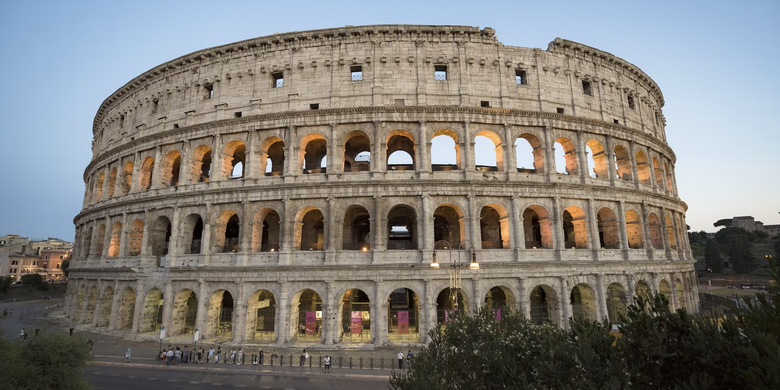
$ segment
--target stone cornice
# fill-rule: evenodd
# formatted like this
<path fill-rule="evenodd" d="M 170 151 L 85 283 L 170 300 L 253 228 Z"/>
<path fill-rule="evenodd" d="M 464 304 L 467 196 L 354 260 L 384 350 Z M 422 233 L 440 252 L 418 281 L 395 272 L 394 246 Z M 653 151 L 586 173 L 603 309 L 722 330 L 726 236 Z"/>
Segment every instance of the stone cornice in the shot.
<path fill-rule="evenodd" d="M 439 113 L 457 113 L 477 115 L 482 115 L 483 120 L 475 120 L 471 117 L 470 122 L 499 123 L 506 123 L 508 118 L 518 117 L 533 118 L 552 121 L 560 121 L 564 123 L 576 123 L 597 126 L 617 130 L 645 140 L 645 145 L 654 145 L 660 149 L 664 149 L 673 165 L 676 160 L 676 156 L 669 146 L 655 137 L 638 130 L 621 125 L 598 120 L 549 112 L 508 109 L 452 106 L 368 106 L 358 107 L 295 111 L 264 114 L 206 122 L 164 131 L 138 138 L 131 142 L 118 146 L 103 153 L 89 163 L 84 172 L 83 177 L 85 183 L 91 170 L 116 158 L 120 154 L 124 154 L 135 148 L 140 144 L 149 143 L 169 137 L 220 127 L 226 127 L 278 120 L 286 121 L 338 115 L 349 116 L 350 120 L 354 122 L 354 118 L 349 114 L 360 113 L 365 115 L 374 114 L 382 114 L 383 118 L 366 117 L 364 121 L 368 122 L 388 118 L 387 114 L 400 113 L 414 114 Z M 493 116 L 502 119 L 489 121 L 483 116 Z M 437 120 L 426 119 L 427 122 L 433 123 Z M 321 124 L 326 124 L 330 122 L 326 120 Z M 306 125 L 314 125 L 308 121 Z"/>

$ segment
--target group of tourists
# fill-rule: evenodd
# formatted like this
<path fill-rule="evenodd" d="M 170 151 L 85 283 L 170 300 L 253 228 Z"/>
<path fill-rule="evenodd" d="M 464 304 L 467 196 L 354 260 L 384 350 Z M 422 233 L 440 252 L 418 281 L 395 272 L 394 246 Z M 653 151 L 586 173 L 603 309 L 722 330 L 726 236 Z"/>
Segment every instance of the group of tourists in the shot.
<path fill-rule="evenodd" d="M 402 351 L 398 351 L 400 352 L 397 355 L 398 363 L 398 367 L 399 369 L 403 369 L 404 363 L 404 355 Z M 407 369 L 411 367 L 413 355 L 413 353 L 409 350 L 406 356 L 406 361 Z"/>

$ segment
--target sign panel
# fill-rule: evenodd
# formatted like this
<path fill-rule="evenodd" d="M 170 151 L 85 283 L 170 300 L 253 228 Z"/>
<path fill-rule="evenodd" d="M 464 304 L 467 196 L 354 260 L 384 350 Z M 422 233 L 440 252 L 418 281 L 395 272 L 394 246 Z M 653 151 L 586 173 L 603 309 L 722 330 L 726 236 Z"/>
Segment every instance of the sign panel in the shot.
<path fill-rule="evenodd" d="M 258 302 L 258 306 L 257 307 L 258 309 L 265 308 L 270 306 L 270 299 L 266 299 Z"/>
<path fill-rule="evenodd" d="M 196 329 L 195 328 L 193 336 L 194 340 L 194 342 L 197 342 L 199 339 L 199 331 L 200 330 Z"/>
<path fill-rule="evenodd" d="M 362 330 L 362 312 L 360 311 L 352 311 L 351 314 L 351 324 L 350 331 L 353 335 L 357 335 L 361 334 Z"/>
<path fill-rule="evenodd" d="M 409 332 L 409 312 L 407 311 L 398 311 L 398 332 L 402 334 L 410 333 Z"/>
<path fill-rule="evenodd" d="M 306 323 L 305 326 L 305 330 L 306 334 L 315 334 L 316 332 L 316 313 L 314 312 L 308 312 L 308 310 L 305 314 Z"/>

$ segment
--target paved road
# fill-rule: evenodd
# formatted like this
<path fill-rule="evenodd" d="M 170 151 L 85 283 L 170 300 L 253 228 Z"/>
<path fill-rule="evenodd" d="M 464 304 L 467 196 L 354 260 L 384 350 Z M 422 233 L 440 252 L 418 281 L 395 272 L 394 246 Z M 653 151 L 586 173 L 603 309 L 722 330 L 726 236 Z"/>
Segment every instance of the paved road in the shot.
<path fill-rule="evenodd" d="M 87 380 L 93 385 L 95 390 L 147 390 L 151 388 L 199 390 L 214 389 L 222 390 L 243 388 L 281 390 L 331 389 L 346 390 L 360 390 L 387 389 L 386 379 L 378 378 L 349 378 L 339 375 L 329 377 L 324 374 L 314 375 L 288 376 L 271 373 L 248 373 L 197 371 L 175 367 L 159 367 L 133 364 L 129 366 L 93 364 L 86 369 Z"/>

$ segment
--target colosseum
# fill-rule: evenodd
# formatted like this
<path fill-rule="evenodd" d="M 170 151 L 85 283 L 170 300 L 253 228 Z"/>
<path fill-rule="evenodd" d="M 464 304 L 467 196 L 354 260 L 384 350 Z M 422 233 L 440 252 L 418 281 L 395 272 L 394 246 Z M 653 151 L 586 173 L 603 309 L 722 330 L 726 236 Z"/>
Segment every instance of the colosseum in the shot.
<path fill-rule="evenodd" d="M 506 46 L 497 40 L 494 29 L 461 26 L 375 25 L 275 34 L 194 52 L 150 69 L 117 90 L 102 103 L 93 121 L 93 158 L 84 173 L 85 191 L 82 211 L 75 217 L 76 245 L 66 300 L 66 316 L 77 323 L 156 339 L 164 326 L 167 337 L 191 338 L 197 328 L 201 341 L 234 344 L 307 345 L 320 348 L 372 348 L 377 345 L 424 344 L 432 327 L 445 326 L 453 309 L 468 313 L 484 305 L 496 311 L 517 309 L 536 322 L 551 321 L 565 327 L 570 317 L 619 320 L 617 314 L 643 292 L 664 292 L 672 309 L 699 310 L 693 260 L 686 233 L 686 204 L 679 199 L 674 172 L 675 154 L 666 142 L 663 92 L 641 69 L 607 52 L 557 37 L 544 49 Z M 450 281 L 453 271 L 463 280 Z"/>

